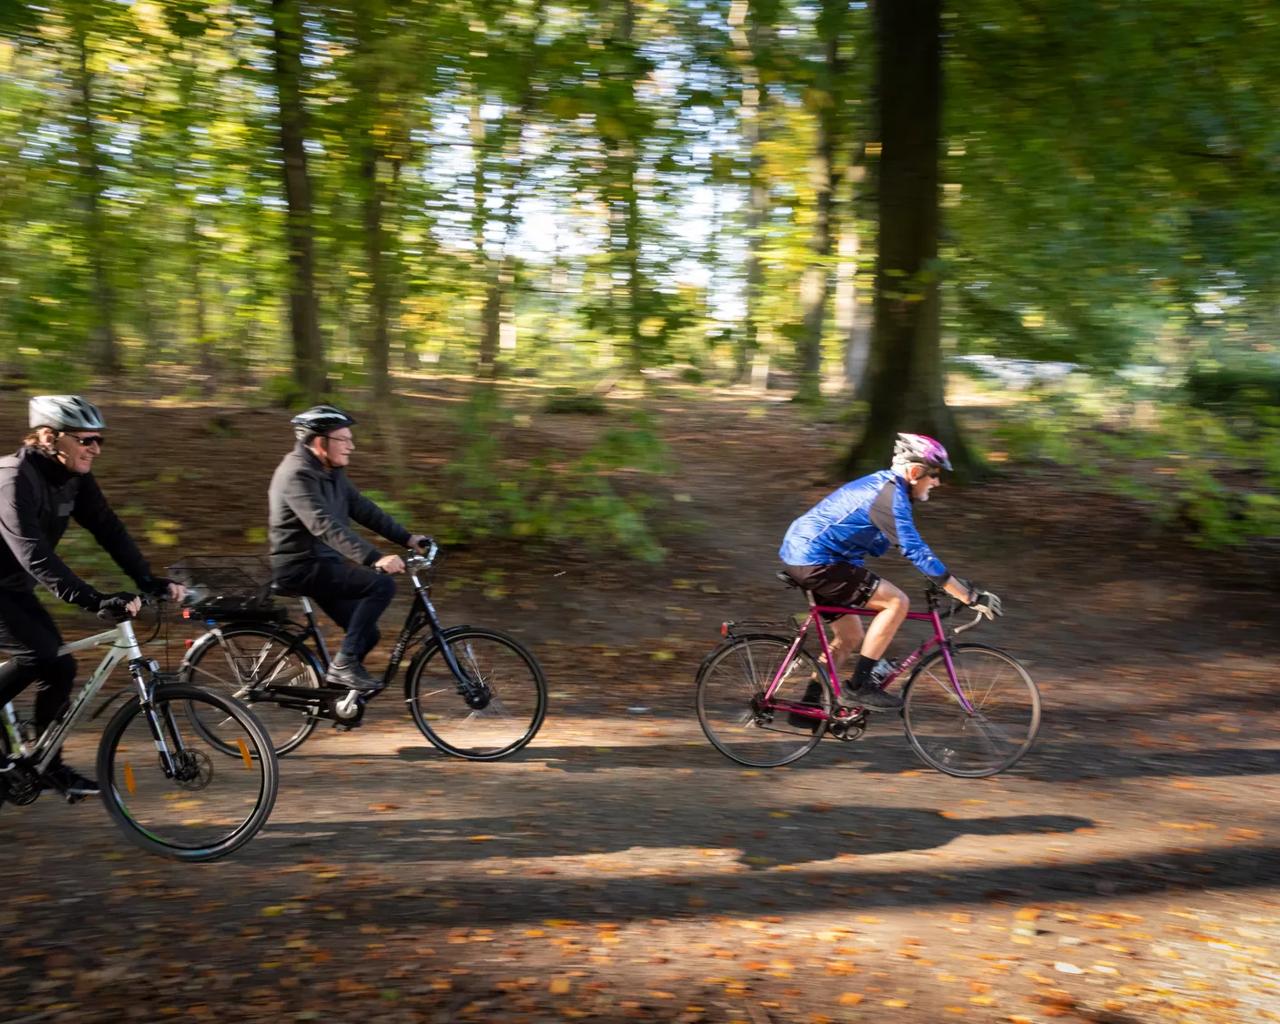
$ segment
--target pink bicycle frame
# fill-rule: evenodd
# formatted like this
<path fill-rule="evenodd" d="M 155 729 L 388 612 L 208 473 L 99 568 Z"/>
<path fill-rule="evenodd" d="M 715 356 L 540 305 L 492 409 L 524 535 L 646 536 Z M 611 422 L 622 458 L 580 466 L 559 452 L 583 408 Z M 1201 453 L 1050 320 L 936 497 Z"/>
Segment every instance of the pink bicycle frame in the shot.
<path fill-rule="evenodd" d="M 840 682 L 832 666 L 832 657 L 825 626 L 820 618 L 823 613 L 853 614 L 865 617 L 874 617 L 878 612 L 869 609 L 815 605 L 810 595 L 806 594 L 810 602 L 810 612 L 765 692 L 764 701 L 776 709 L 803 716 L 824 720 L 831 718 L 821 709 L 785 701 L 774 702 L 772 698 L 781 684 L 784 672 L 790 667 L 811 626 L 815 624 L 823 656 L 823 665 L 836 696 L 841 692 Z M 886 688 L 915 666 L 936 646 L 941 648 L 952 690 L 966 713 L 973 713 L 973 707 L 961 689 L 955 670 L 942 619 L 937 607 L 933 605 L 928 612 L 908 612 L 906 618 L 910 620 L 932 622 L 934 635 L 925 639 L 918 648 L 905 657 L 882 684 Z"/>

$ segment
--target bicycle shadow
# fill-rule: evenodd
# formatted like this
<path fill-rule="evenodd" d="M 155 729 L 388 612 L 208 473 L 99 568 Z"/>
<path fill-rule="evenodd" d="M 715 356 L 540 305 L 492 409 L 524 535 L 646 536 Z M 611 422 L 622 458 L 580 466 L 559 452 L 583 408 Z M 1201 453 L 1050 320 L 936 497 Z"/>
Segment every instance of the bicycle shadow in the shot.
<path fill-rule="evenodd" d="M 573 774 L 586 774 L 623 768 L 662 768 L 695 767 L 699 769 L 738 772 L 751 769 L 728 759 L 703 739 L 636 745 L 597 743 L 546 745 L 535 742 L 507 760 L 513 763 L 542 763 L 547 769 Z M 869 736 L 855 743 L 843 743 L 834 739 L 825 740 L 811 753 L 787 766 L 788 770 L 810 771 L 829 768 L 841 762 L 893 772 L 924 768 L 924 764 L 915 756 L 900 735 Z M 431 746 L 400 747 L 395 755 L 398 760 L 409 762 L 453 759 Z"/>
<path fill-rule="evenodd" d="M 1098 778 L 1225 777 L 1280 774 L 1280 748 L 1221 747 L 1188 751 L 1156 748 L 1137 751 L 1120 736 L 1115 744 L 1054 739 L 1051 735 L 1041 738 L 1021 762 L 1002 774 L 1034 781 L 1063 782 Z M 639 746 L 571 745 L 543 746 L 536 743 L 508 759 L 511 763 L 542 764 L 549 770 L 572 775 L 611 771 L 621 768 L 695 768 L 699 771 L 743 772 L 749 770 L 730 761 L 706 743 L 693 742 L 648 744 Z M 787 771 L 827 770 L 840 766 L 890 775 L 918 771 L 934 771 L 916 757 L 900 736 L 867 736 L 853 744 L 826 739 L 814 752 L 786 767 Z M 400 747 L 393 756 L 404 763 L 457 761 L 428 746 Z"/>
<path fill-rule="evenodd" d="M 990 837 L 1063 834 L 1095 826 L 1091 819 L 1071 815 L 1041 814 L 961 818 L 939 809 L 814 802 L 784 810 L 746 805 L 722 816 L 709 816 L 699 802 L 701 790 L 693 783 L 681 794 L 664 785 L 645 792 L 634 787 L 605 794 L 595 801 L 533 807 L 523 812 L 458 818 L 384 817 L 284 823 L 274 819 L 254 841 L 255 861 L 296 863 L 296 849 L 323 842 L 326 857 L 377 861 L 395 858 L 429 861 L 483 861 L 498 858 L 544 858 L 633 852 L 647 858 L 651 849 L 695 848 L 703 855 L 726 854 L 751 869 L 937 849 L 966 836 Z M 378 832 L 378 842 L 369 844 L 370 831 Z"/>

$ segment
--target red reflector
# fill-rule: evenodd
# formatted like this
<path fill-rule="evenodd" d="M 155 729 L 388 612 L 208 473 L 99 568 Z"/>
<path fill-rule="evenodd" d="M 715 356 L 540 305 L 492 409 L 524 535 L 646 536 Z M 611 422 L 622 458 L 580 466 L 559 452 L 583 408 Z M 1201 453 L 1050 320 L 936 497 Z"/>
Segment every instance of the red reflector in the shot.
<path fill-rule="evenodd" d="M 191 619 L 191 608 L 184 608 L 181 613 L 183 619 Z"/>
<path fill-rule="evenodd" d="M 729 622 L 722 622 L 720 630 L 722 637 L 727 637 L 729 630 Z"/>
<path fill-rule="evenodd" d="M 188 649 L 193 646 L 194 640 L 190 638 L 184 639 L 184 647 Z"/>

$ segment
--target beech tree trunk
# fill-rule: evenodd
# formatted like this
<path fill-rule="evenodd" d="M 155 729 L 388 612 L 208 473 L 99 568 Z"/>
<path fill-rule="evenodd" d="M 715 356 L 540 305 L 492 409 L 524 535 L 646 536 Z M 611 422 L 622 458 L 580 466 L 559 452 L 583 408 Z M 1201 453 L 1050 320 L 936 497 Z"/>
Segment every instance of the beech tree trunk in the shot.
<path fill-rule="evenodd" d="M 942 102 L 941 59 L 941 0 L 895 0 L 875 4 L 881 156 L 878 172 L 879 245 L 875 284 L 873 340 L 867 394 L 869 408 L 865 431 L 846 457 L 843 468 L 849 476 L 888 465 L 896 433 L 903 431 L 933 435 L 947 447 L 958 474 L 967 475 L 978 469 L 945 402 L 940 337 L 940 296 L 937 261 L 939 228 L 939 157 Z"/>

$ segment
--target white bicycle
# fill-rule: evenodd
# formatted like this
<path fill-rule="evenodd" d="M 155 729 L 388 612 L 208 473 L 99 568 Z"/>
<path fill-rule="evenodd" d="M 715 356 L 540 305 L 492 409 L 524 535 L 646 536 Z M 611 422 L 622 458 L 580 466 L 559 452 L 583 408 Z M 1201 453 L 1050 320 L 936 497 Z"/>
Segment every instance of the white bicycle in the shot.
<path fill-rule="evenodd" d="M 157 662 L 144 657 L 131 620 L 125 619 L 109 630 L 62 646 L 59 655 L 106 646 L 102 661 L 63 713 L 38 737 L 29 723 L 20 721 L 12 703 L 0 710 L 0 804 L 30 805 L 46 787 L 42 778 L 70 732 L 115 666 L 126 661 L 135 691 L 107 723 L 99 745 L 96 769 L 102 798 L 109 813 L 131 841 L 151 852 L 186 861 L 209 861 L 225 856 L 248 842 L 264 825 L 274 805 L 278 784 L 278 766 L 269 735 L 252 712 L 232 699 L 160 674 Z M 195 722 L 218 722 L 220 747 L 212 745 Z"/>

